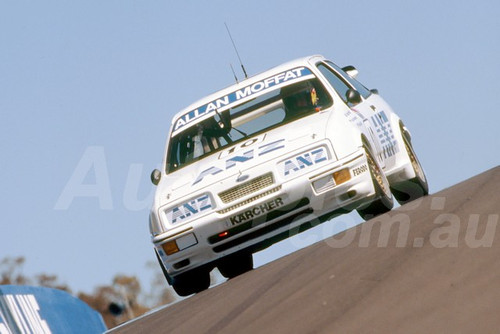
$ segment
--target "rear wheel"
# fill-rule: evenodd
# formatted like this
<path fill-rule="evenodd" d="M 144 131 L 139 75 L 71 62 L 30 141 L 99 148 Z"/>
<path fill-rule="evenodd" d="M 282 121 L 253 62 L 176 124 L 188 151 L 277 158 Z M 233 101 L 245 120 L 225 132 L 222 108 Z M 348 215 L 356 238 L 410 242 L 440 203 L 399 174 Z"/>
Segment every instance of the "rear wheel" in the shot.
<path fill-rule="evenodd" d="M 230 279 L 240 275 L 253 269 L 253 258 L 251 253 L 244 252 L 230 255 L 222 259 L 217 266 L 221 274 L 226 278 Z"/>
<path fill-rule="evenodd" d="M 210 284 L 210 276 L 207 270 L 200 269 L 196 269 L 191 271 L 181 274 L 173 278 L 172 286 L 178 295 L 184 297 L 196 293 L 198 293 L 209 288 Z"/>
<path fill-rule="evenodd" d="M 391 210 L 393 206 L 393 200 L 388 180 L 369 149 L 365 145 L 365 150 L 371 176 L 376 193 L 377 199 L 367 205 L 356 210 L 364 220 L 367 220 L 387 212 Z"/>
<path fill-rule="evenodd" d="M 415 177 L 411 179 L 397 184 L 391 187 L 391 191 L 398 202 L 402 205 L 406 203 L 410 202 L 418 198 L 428 195 L 428 183 L 425 174 L 417 157 L 407 137 L 403 135 L 403 139 L 405 147 L 413 169 L 415 173 Z"/>

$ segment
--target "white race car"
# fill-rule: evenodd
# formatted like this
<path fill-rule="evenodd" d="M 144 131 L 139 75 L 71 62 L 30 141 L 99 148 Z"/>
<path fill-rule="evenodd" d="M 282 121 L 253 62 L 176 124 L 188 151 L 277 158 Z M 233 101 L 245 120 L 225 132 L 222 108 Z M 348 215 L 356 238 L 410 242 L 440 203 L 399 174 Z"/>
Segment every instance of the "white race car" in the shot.
<path fill-rule="evenodd" d="M 224 277 L 231 278 L 254 268 L 251 254 L 342 213 L 356 210 L 365 219 L 387 212 L 393 207 L 393 195 L 398 202 L 403 203 L 428 194 L 427 180 L 411 144 L 410 132 L 375 89 L 369 90 L 356 80 L 357 70 L 351 66 L 341 68 L 321 56 L 316 55 L 289 62 L 230 86 L 195 103 L 180 112 L 173 118 L 161 170 L 152 171 L 152 180 L 157 188 L 150 216 L 150 230 L 156 254 L 167 280 L 179 295 L 184 296 L 207 289 L 210 284 L 209 272 L 216 267 Z"/>

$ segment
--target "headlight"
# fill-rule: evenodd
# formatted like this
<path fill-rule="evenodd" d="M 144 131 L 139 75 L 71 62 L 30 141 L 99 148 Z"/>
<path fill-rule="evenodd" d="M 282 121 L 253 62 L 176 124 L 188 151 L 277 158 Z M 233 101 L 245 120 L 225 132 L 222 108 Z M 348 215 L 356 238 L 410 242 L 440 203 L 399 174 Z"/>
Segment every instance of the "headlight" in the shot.
<path fill-rule="evenodd" d="M 189 234 L 183 236 L 179 238 L 165 242 L 161 246 L 163 250 L 167 256 L 176 253 L 192 246 L 196 245 L 198 242 L 194 234 L 193 233 L 189 233 Z"/>
<path fill-rule="evenodd" d="M 169 224 L 173 226 L 180 225 L 189 221 L 204 214 L 209 212 L 214 209 L 212 198 L 209 194 L 203 194 L 193 199 L 180 204 L 170 208 L 164 211 L 165 216 Z"/>

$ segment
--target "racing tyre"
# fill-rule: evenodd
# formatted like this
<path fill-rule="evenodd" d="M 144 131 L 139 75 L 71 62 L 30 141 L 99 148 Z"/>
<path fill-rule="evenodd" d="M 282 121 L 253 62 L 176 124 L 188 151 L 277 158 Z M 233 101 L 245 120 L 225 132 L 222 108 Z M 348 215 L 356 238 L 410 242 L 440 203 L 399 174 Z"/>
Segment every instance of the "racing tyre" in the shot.
<path fill-rule="evenodd" d="M 417 157 L 407 137 L 403 135 L 404 144 L 413 169 L 416 176 L 413 178 L 404 182 L 399 183 L 391 187 L 391 191 L 398 202 L 402 205 L 412 201 L 418 198 L 428 195 L 429 188 L 428 187 L 428 183 L 425 174 Z"/>
<path fill-rule="evenodd" d="M 226 278 L 230 279 L 240 275 L 253 269 L 253 258 L 251 253 L 238 253 L 236 254 L 227 256 L 221 260 L 217 266 L 221 274 Z"/>
<path fill-rule="evenodd" d="M 376 193 L 377 199 L 366 206 L 362 207 L 356 210 L 364 220 L 368 220 L 391 210 L 393 206 L 393 201 L 389 183 L 385 175 L 372 154 L 365 146 L 365 150 L 371 176 Z"/>
<path fill-rule="evenodd" d="M 174 277 L 173 281 L 172 286 L 177 294 L 182 297 L 188 296 L 192 294 L 198 293 L 202 291 L 207 289 L 210 285 L 210 276 L 208 271 L 204 270 L 193 270 Z"/>

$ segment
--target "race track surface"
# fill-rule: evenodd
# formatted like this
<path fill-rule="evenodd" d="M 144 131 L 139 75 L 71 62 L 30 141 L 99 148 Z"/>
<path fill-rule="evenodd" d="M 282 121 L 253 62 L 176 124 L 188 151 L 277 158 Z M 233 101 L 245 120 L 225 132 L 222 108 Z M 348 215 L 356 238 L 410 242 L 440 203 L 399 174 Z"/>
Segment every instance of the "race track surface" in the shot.
<path fill-rule="evenodd" d="M 116 328 L 112 333 L 498 333 L 500 325 L 500 230 L 498 226 L 500 210 L 500 166 L 440 192 L 406 205 L 328 239 L 296 252 L 204 292 Z"/>

